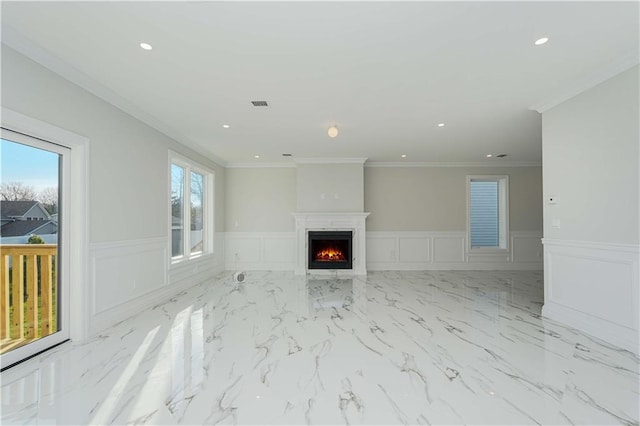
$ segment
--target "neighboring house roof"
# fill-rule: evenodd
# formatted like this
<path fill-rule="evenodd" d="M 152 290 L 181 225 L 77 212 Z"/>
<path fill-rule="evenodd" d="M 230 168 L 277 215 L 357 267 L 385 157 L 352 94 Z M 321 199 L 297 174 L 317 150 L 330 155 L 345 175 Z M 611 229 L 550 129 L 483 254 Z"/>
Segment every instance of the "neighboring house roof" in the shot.
<path fill-rule="evenodd" d="M 50 221 L 15 221 L 3 225 L 0 229 L 0 236 L 4 237 L 27 236 L 25 235 L 37 234 L 38 229 L 42 228 L 50 224 L 52 224 L 57 227 L 57 223 Z"/>
<path fill-rule="evenodd" d="M 45 217 L 49 217 L 48 213 L 40 203 L 36 201 L 4 201 L 0 201 L 0 214 L 2 218 L 14 218 L 41 217 L 44 213 Z M 40 214 L 33 214 L 35 209 L 41 210 Z"/>

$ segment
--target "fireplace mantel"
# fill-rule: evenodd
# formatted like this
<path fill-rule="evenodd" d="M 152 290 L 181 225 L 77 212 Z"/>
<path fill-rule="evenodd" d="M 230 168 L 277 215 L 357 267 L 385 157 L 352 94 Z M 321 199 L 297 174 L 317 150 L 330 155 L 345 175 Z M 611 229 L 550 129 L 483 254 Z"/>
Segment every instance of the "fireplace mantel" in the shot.
<path fill-rule="evenodd" d="M 295 217 L 296 241 L 296 255 L 295 274 L 303 275 L 309 272 L 317 274 L 360 275 L 366 275 L 366 231 L 365 222 L 367 217 L 370 213 L 364 212 L 296 212 L 291 214 Z M 352 249 L 353 263 L 351 270 L 315 270 L 309 271 L 307 263 L 308 259 L 307 253 L 308 237 L 309 230 L 314 231 L 343 230 L 351 230 L 353 234 L 353 245 Z"/>

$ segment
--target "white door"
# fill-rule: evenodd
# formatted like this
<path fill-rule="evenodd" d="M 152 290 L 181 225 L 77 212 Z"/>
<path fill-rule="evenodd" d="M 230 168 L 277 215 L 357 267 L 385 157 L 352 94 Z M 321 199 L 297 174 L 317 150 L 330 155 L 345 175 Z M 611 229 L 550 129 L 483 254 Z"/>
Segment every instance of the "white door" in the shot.
<path fill-rule="evenodd" d="M 0 367 L 4 369 L 69 339 L 69 275 L 70 267 L 69 246 L 69 204 L 70 150 L 62 146 L 3 128 L 1 134 L 0 160 L 1 164 L 0 212 L 2 219 L 0 230 Z"/>

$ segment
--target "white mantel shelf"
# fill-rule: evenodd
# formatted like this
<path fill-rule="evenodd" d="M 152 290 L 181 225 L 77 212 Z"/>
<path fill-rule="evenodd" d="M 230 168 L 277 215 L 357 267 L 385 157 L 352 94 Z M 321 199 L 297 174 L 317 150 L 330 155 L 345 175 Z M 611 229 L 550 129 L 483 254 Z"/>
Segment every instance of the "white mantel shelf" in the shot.
<path fill-rule="evenodd" d="M 365 223 L 367 216 L 371 213 L 365 212 L 296 212 L 291 214 L 295 217 L 296 241 L 297 248 L 294 274 L 303 275 L 310 273 L 321 275 L 325 274 L 350 275 L 366 275 L 366 228 Z M 352 253 L 353 261 L 351 270 L 309 270 L 307 250 L 308 240 L 308 231 L 326 231 L 329 230 L 349 230 L 353 231 Z"/>

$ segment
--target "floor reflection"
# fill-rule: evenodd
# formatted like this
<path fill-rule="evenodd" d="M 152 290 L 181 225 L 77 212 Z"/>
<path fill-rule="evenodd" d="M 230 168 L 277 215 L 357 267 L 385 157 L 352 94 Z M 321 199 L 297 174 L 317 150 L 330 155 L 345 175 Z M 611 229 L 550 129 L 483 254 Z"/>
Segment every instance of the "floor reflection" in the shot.
<path fill-rule="evenodd" d="M 468 272 L 422 271 L 418 272 L 376 272 L 364 277 L 305 277 L 283 272 L 248 273 L 246 282 L 236 285 L 228 274 L 192 288 L 171 300 L 143 311 L 83 343 L 65 344 L 1 374 L 2 424 L 312 424 L 486 423 L 495 424 L 638 423 L 638 356 L 540 317 L 543 284 L 541 272 Z"/>

